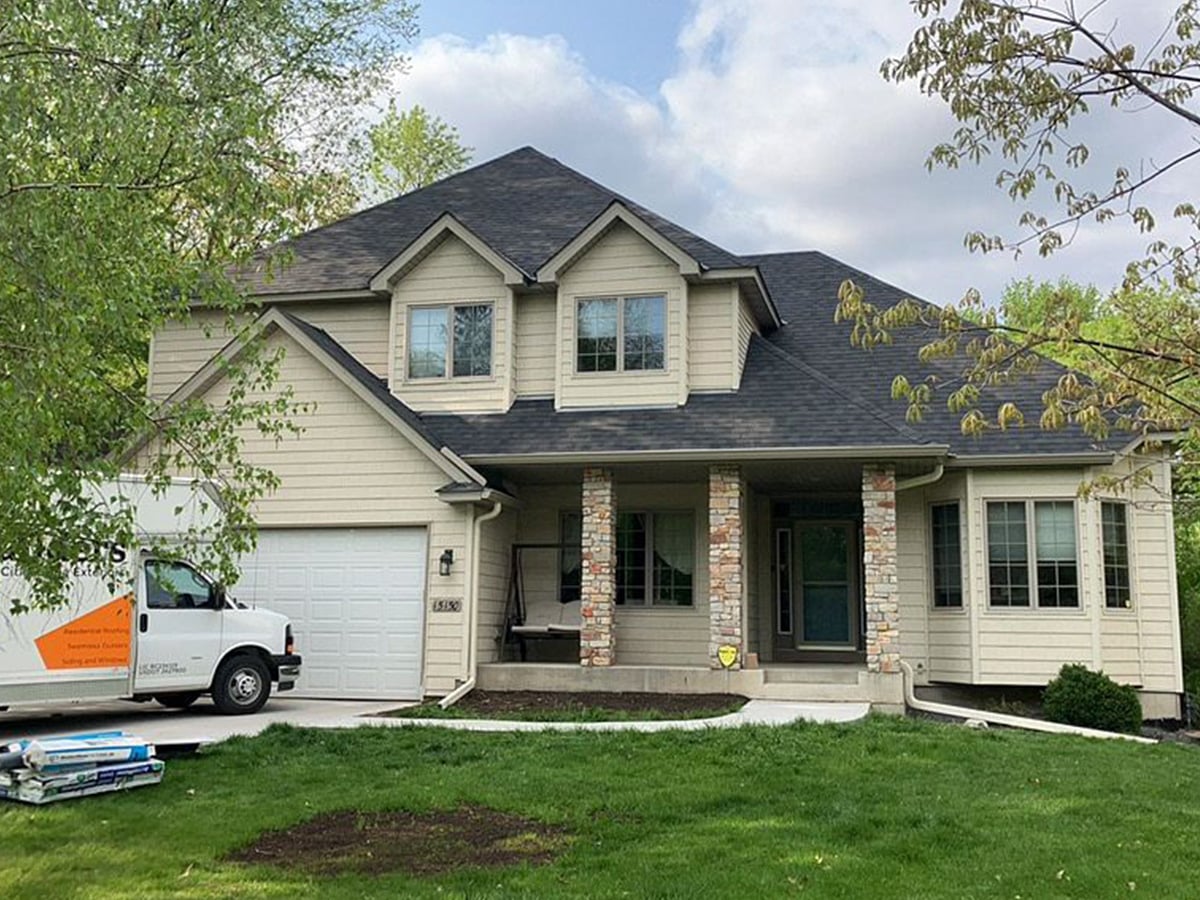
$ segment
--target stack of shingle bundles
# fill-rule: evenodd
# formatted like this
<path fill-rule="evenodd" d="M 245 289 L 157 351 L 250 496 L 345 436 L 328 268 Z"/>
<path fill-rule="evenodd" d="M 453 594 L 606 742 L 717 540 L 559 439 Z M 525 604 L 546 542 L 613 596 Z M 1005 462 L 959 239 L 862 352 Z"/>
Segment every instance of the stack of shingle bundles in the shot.
<path fill-rule="evenodd" d="M 61 800 L 156 784 L 163 780 L 164 763 L 154 757 L 155 747 L 145 739 L 119 731 L 17 741 L 0 749 L 0 798 L 40 805 Z"/>

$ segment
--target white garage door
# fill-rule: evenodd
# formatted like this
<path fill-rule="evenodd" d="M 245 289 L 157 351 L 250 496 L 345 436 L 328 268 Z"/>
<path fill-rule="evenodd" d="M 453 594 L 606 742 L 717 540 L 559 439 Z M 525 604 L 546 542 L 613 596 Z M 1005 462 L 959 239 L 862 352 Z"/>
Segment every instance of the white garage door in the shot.
<path fill-rule="evenodd" d="M 329 698 L 420 699 L 426 547 L 426 534 L 423 528 L 389 528 L 367 529 L 333 528 L 329 529 L 264 529 L 259 532 L 257 551 L 243 559 L 241 581 L 230 591 L 236 598 L 289 616 L 304 665 L 294 696 Z"/>

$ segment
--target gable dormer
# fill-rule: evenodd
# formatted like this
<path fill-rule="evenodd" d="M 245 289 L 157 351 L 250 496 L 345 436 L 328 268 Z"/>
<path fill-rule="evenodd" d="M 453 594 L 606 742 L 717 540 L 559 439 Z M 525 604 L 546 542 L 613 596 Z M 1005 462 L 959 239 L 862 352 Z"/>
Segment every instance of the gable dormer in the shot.
<path fill-rule="evenodd" d="M 754 269 L 710 270 L 619 201 L 612 204 L 538 270 L 538 282 L 556 285 L 555 354 L 555 404 L 558 409 L 673 406 L 685 404 L 691 391 L 732 391 L 739 385 L 750 336 L 761 329 L 752 304 L 755 291 L 763 312 L 772 312 L 763 286 Z"/>
<path fill-rule="evenodd" d="M 515 346 L 514 286 L 526 283 L 524 273 L 480 239 L 450 214 L 439 218 L 371 280 L 372 290 L 392 292 L 388 384 L 391 391 L 413 409 L 423 412 L 504 412 L 515 398 Z"/>
<path fill-rule="evenodd" d="M 557 285 L 556 347 L 557 409 L 632 406 L 674 406 L 687 402 L 688 341 L 687 336 L 687 286 L 682 271 L 699 271 L 692 259 L 669 256 L 661 241 L 654 240 L 616 205 L 539 271 L 539 278 L 553 279 Z"/>

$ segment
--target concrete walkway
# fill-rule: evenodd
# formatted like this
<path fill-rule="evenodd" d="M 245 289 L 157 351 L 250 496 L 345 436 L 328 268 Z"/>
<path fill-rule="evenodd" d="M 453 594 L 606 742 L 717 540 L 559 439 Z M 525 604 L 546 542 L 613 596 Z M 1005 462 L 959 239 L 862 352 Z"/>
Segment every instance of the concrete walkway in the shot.
<path fill-rule="evenodd" d="M 310 728 L 398 727 L 434 727 L 483 732 L 522 731 L 635 731 L 694 730 L 755 725 L 782 725 L 801 720 L 816 722 L 851 722 L 863 718 L 870 709 L 867 703 L 805 703 L 753 700 L 735 713 L 715 718 L 672 721 L 564 722 L 531 722 L 461 719 L 409 719 L 381 717 L 380 713 L 409 705 L 401 702 L 312 700 L 284 697 L 273 698 L 261 712 L 245 716 L 223 716 L 205 698 L 186 711 L 164 709 L 155 703 L 135 704 L 122 702 L 71 706 L 28 707 L 0 714 L 0 745 L 21 738 L 122 729 L 157 743 L 210 743 L 238 735 L 256 735 L 275 722 Z"/>

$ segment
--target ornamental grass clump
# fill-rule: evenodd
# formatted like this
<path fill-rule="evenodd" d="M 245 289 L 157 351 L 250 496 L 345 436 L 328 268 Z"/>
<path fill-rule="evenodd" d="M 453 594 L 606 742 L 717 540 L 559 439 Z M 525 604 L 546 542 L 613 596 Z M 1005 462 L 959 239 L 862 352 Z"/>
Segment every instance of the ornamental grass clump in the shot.
<path fill-rule="evenodd" d="M 1043 695 L 1043 706 L 1046 715 L 1050 720 L 1067 724 L 1116 732 L 1137 733 L 1141 731 L 1142 711 L 1136 691 L 1130 686 L 1117 683 L 1101 672 L 1094 672 L 1080 664 L 1067 664 L 1062 667 L 1058 676 L 1048 684 Z"/>

